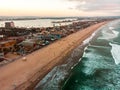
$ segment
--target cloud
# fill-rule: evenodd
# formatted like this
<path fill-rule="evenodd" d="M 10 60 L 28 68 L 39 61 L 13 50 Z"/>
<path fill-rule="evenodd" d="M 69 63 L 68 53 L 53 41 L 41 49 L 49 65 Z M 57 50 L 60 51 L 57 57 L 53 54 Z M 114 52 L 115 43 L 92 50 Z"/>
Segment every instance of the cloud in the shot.
<path fill-rule="evenodd" d="M 74 7 L 74 9 L 86 12 L 104 12 L 102 13 L 106 12 L 104 13 L 110 13 L 116 15 L 114 14 L 119 15 L 120 15 L 120 0 L 67 0 L 71 2 L 73 1 L 76 2 L 77 5 Z"/>

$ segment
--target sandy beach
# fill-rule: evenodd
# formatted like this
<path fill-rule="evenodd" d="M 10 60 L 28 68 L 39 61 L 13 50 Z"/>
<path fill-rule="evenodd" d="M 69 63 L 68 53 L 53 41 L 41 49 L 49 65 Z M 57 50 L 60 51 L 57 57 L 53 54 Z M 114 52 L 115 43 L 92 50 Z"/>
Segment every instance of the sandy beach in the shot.
<path fill-rule="evenodd" d="M 103 25 L 107 23 L 108 22 L 103 22 L 89 27 L 85 29 L 79 31 L 70 35 L 55 42 L 45 47 L 30 54 L 13 62 L 2 67 L 0 67 L 1 74 L 0 75 L 0 90 L 31 90 L 27 88 L 36 84 L 34 83 L 39 77 L 39 81 L 41 79 L 57 64 L 61 62 L 63 62 L 64 59 L 63 58 L 69 53 L 84 40 L 90 36 L 93 32 Z"/>

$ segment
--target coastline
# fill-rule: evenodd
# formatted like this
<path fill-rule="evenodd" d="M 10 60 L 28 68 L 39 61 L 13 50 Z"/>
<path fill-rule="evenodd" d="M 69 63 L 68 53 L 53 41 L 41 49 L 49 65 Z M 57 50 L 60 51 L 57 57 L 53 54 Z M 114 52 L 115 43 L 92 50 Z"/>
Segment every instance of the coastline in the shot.
<path fill-rule="evenodd" d="M 77 46 L 67 55 L 65 57 L 63 60 L 65 61 L 61 63 L 60 63 L 57 65 L 51 70 L 50 71 L 50 72 L 41 79 L 33 89 L 36 90 L 50 90 L 48 89 L 53 90 L 62 90 L 63 87 L 66 82 L 66 81 L 69 77 L 70 76 L 73 69 L 80 61 L 81 63 L 81 59 L 83 55 L 86 48 L 87 46 L 88 48 L 88 46 L 91 41 L 92 40 L 97 37 L 98 34 L 104 26 L 105 25 L 103 25 L 94 32 L 93 32 L 91 36 L 90 36 L 86 39 L 79 45 Z"/>
<path fill-rule="evenodd" d="M 18 90 L 22 90 L 29 89 L 26 87 L 31 87 L 29 86 L 34 85 L 34 83 L 38 78 L 39 76 L 40 80 L 57 64 L 64 62 L 65 59 L 74 48 L 80 44 L 87 38 L 97 29 L 103 25 L 107 23 L 108 22 L 103 22 L 89 27 L 85 29 L 81 30 L 66 37 L 60 40 L 59 40 L 52 44 L 46 47 L 36 51 L 26 56 L 26 61 L 21 60 L 22 58 L 14 62 L 0 68 L 1 73 L 2 72 L 0 76 L 0 84 L 1 82 L 0 88 L 3 90 L 9 90 L 7 89 L 14 90 L 12 89 Z M 51 52 L 48 52 L 49 51 Z"/>
<path fill-rule="evenodd" d="M 120 40 L 119 42 L 120 34 L 119 35 L 120 31 L 119 24 L 120 26 L 120 20 L 116 20 L 111 22 L 110 22 L 106 25 L 103 26 L 103 29 L 102 27 L 91 41 L 90 41 L 88 46 L 86 47 L 83 55 L 80 62 L 75 66 L 69 74 L 69 78 L 68 76 L 63 86 L 62 90 L 78 90 L 76 89 L 85 90 L 107 90 L 109 89 L 116 90 L 120 89 L 119 85 L 120 77 L 119 79 L 120 69 L 120 64 L 118 64 L 115 62 L 115 58 L 112 57 L 116 56 L 114 57 L 119 57 L 118 51 L 119 51 L 120 45 Z M 112 33 L 114 32 L 119 32 L 117 33 Z M 110 45 L 112 44 L 116 46 L 114 46 Z M 119 62 L 119 58 L 117 59 Z M 112 83 L 110 82 L 114 82 L 114 84 Z M 114 54 L 114 55 L 112 54 L 113 52 Z M 114 51 L 113 49 L 114 47 Z"/>
<path fill-rule="evenodd" d="M 64 62 L 59 63 L 51 70 L 50 71 L 47 75 L 40 80 L 35 87 L 34 90 L 49 90 L 47 89 L 54 90 L 61 90 L 63 85 L 64 85 L 64 81 L 65 82 L 67 77 L 69 77 L 69 74 L 74 67 L 79 61 L 79 60 L 82 56 L 84 52 L 84 48 L 88 45 L 88 43 L 84 44 L 83 42 L 80 46 L 78 46 L 74 49 L 61 60 Z"/>

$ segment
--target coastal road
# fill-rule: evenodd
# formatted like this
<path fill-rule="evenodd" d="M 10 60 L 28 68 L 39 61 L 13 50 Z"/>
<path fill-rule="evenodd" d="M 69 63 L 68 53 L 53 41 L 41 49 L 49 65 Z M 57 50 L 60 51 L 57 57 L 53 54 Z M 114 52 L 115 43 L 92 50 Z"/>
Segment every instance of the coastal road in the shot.
<path fill-rule="evenodd" d="M 24 58 L 21 58 L 13 62 L 2 67 L 0 67 L 0 90 L 26 90 L 28 86 L 29 87 L 33 85 L 34 85 L 34 83 L 38 78 L 41 79 L 58 63 L 63 61 L 64 60 L 63 58 L 73 49 L 81 43 L 82 43 L 82 41 L 89 37 L 93 32 L 103 25 L 107 23 L 108 22 L 102 22 L 89 27 L 85 29 L 79 31 L 70 35 L 55 42 L 47 46 L 46 47 L 36 51 L 24 57 L 27 59 L 25 61 Z"/>

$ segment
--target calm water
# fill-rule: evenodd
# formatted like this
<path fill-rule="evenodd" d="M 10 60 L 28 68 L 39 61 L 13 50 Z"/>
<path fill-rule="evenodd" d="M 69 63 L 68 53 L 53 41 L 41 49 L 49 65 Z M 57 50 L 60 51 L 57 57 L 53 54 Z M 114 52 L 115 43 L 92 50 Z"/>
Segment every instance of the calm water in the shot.
<path fill-rule="evenodd" d="M 72 69 L 72 71 L 64 84 L 63 89 L 64 90 L 120 90 L 120 20 L 118 20 L 110 23 L 105 26 L 99 31 L 94 39 L 90 42 L 88 46 L 85 50 L 80 62 Z"/>
<path fill-rule="evenodd" d="M 53 25 L 52 21 L 56 21 L 69 20 L 67 19 L 37 19 L 35 20 L 12 20 L 15 24 L 16 27 L 49 27 L 53 26 Z M 0 21 L 0 27 L 4 27 L 4 23 L 8 21 Z M 68 23 L 61 23 L 61 25 L 67 25 L 72 23 L 70 22 Z M 54 24 L 58 26 L 60 24 Z"/>

